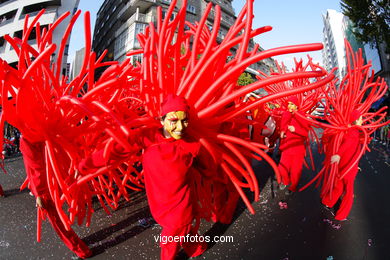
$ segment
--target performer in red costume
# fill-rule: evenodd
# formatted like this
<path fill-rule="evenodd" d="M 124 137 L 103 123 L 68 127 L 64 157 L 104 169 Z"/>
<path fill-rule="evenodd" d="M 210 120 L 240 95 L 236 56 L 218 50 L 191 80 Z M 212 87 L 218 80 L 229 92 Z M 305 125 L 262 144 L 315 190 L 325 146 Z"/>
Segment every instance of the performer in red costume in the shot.
<path fill-rule="evenodd" d="M 190 139 L 184 134 L 189 122 L 188 114 L 189 110 L 188 106 L 184 98 L 172 95 L 168 95 L 167 99 L 163 102 L 161 110 L 161 120 L 162 128 L 151 131 L 139 132 L 141 138 L 137 139 L 141 147 L 145 149 L 142 162 L 144 171 L 145 187 L 151 212 L 154 218 L 163 228 L 161 237 L 185 236 L 189 234 L 194 236 L 197 235 L 197 231 L 192 225 L 195 218 L 193 193 L 191 186 L 193 175 L 198 173 L 191 171 L 191 166 L 198 155 L 200 148 L 200 144 Z M 200 255 L 207 249 L 207 245 L 204 241 L 191 243 L 183 239 L 179 242 L 160 243 L 161 249 L 161 259 L 174 259 L 182 246 L 189 257 L 194 257 Z M 116 144 L 111 152 L 108 159 L 103 158 L 103 151 L 96 153 L 81 162 L 79 167 L 82 172 L 91 168 L 98 168 L 104 166 L 108 161 L 120 159 L 132 152 L 125 150 Z"/>
<path fill-rule="evenodd" d="M 322 203 L 329 208 L 333 208 L 337 201 L 341 198 L 341 203 L 335 217 L 336 220 L 346 220 L 347 217 L 352 207 L 354 194 L 354 184 L 355 178 L 358 172 L 358 161 L 356 161 L 356 157 L 358 156 L 363 144 L 361 141 L 359 130 L 356 128 L 351 128 L 346 131 L 343 137 L 341 144 L 336 154 L 331 156 L 331 163 L 338 164 L 338 173 L 336 176 L 332 192 L 326 194 L 322 198 Z M 354 125 L 361 126 L 362 124 L 362 116 L 360 112 L 356 110 L 354 110 L 351 115 Z M 355 162 L 353 166 L 351 168 L 351 163 Z"/>
<path fill-rule="evenodd" d="M 210 2 L 206 7 L 202 20 L 196 24 L 186 23 L 186 0 L 181 3 L 181 8 L 176 9 L 177 0 L 173 0 L 163 20 L 162 8 L 157 9 L 157 21 L 137 36 L 141 49 L 129 52 L 127 56 L 143 55 L 143 61 L 134 67 L 130 58 L 119 64 L 113 61 L 105 62 L 106 51 L 97 56 L 91 49 L 91 35 L 87 12 L 85 26 L 86 54 L 79 75 L 69 82 L 61 73 L 62 60 L 68 36 L 80 12 L 76 12 L 68 26 L 59 47 L 51 42 L 54 28 L 65 19 L 66 14 L 62 15 L 49 30 L 41 30 L 37 22 L 44 11 L 39 12 L 32 21 L 26 18 L 22 38 L 4 36 L 5 40 L 11 43 L 19 59 L 16 70 L 0 59 L 0 93 L 9 93 L 0 97 L 3 111 L 0 121 L 0 127 L 6 120 L 19 129 L 29 141 L 36 142 L 29 136 L 37 135 L 45 141 L 46 171 L 50 196 L 66 229 L 74 223 L 82 224 L 85 219 L 88 226 L 93 212 L 92 198 L 96 195 L 104 210 L 109 213 L 107 207 L 118 208 L 120 198 L 129 198 L 128 187 L 137 190 L 143 188 L 143 178 L 147 187 L 154 187 L 155 183 L 148 183 L 147 157 L 151 158 L 154 152 L 161 152 L 161 157 L 187 176 L 172 180 L 177 187 L 185 190 L 189 187 L 197 203 L 192 206 L 192 215 L 206 220 L 215 219 L 222 222 L 221 198 L 236 199 L 231 189 L 238 193 L 251 213 L 256 213 L 243 189 L 253 191 L 255 201 L 259 200 L 259 188 L 254 171 L 250 163 L 252 159 L 265 160 L 273 167 L 279 181 L 277 166 L 263 150 L 268 148 L 263 145 L 245 140 L 234 134 L 221 132 L 221 125 L 234 123 L 249 110 L 264 103 L 316 89 L 333 79 L 324 71 L 315 70 L 285 75 L 272 75 L 270 80 L 255 82 L 247 86 L 237 86 L 238 77 L 249 64 L 277 55 L 322 49 L 322 44 L 318 43 L 275 48 L 264 52 L 255 47 L 250 53 L 247 48 L 251 38 L 270 30 L 270 25 L 252 30 L 253 0 L 248 1 L 222 42 L 217 42 L 221 9 Z M 180 131 L 167 131 L 174 141 L 156 127 L 160 123 L 155 119 L 161 116 L 161 103 L 168 94 L 174 94 L 185 98 L 191 108 L 191 125 L 182 141 L 175 139 Z M 279 92 L 249 103 L 234 102 L 242 99 L 245 95 L 268 84 L 292 80 L 298 77 L 313 78 L 310 84 Z M 100 159 L 128 156 L 121 160 L 115 160 L 92 173 L 74 175 L 74 170 L 81 160 L 103 149 Z M 177 208 L 163 208 L 158 203 L 153 214 L 162 223 L 167 220 L 164 231 L 172 233 L 170 211 Z M 143 157 L 146 176 L 134 172 L 132 166 L 140 161 L 141 144 L 147 154 Z M 211 30 L 206 22 L 208 15 L 214 7 L 216 22 Z M 190 207 L 185 196 L 180 199 L 177 211 Z M 94 79 L 96 68 L 109 66 L 96 82 Z M 35 27 L 38 48 L 28 45 Z M 167 244 L 165 252 L 176 251 L 179 244 Z M 174 176 L 171 169 L 165 166 L 161 172 Z M 238 50 L 233 57 L 229 50 L 237 44 Z M 167 159 L 178 155 L 175 161 L 182 161 L 177 165 Z M 163 120 L 168 127 L 173 121 L 167 116 Z M 51 58 L 57 46 L 58 50 L 54 64 Z M 200 144 L 205 153 L 199 152 L 196 144 Z M 182 231 L 189 232 L 182 226 L 174 226 Z M 175 11 L 174 20 L 169 19 Z M 128 142 L 136 137 L 137 142 Z M 195 159 L 202 163 L 191 163 Z M 180 113 L 173 118 L 184 116 Z M 190 137 L 197 142 L 189 141 Z M 197 167 L 202 164 L 208 167 Z M 230 213 L 234 211 L 226 208 Z"/>
<path fill-rule="evenodd" d="M 343 79 L 332 81 L 326 90 L 325 95 L 324 118 L 327 124 L 319 122 L 315 123 L 324 128 L 322 139 L 323 146 L 326 156 L 322 168 L 314 178 L 299 190 L 304 189 L 315 182 L 317 187 L 320 186 L 321 190 L 320 194 L 322 202 L 326 207 L 333 207 L 337 201 L 341 199 L 341 203 L 335 217 L 336 220 L 345 220 L 349 214 L 353 203 L 354 191 L 353 187 L 355 178 L 358 171 L 358 164 L 360 159 L 366 151 L 370 151 L 368 145 L 371 139 L 370 135 L 380 127 L 389 123 L 389 121 L 385 121 L 387 107 L 384 107 L 374 112 L 369 112 L 372 105 L 384 95 L 388 88 L 384 80 L 379 77 L 374 79 L 370 64 L 365 64 L 361 48 L 355 53 L 347 40 L 345 41 L 347 62 L 346 73 Z"/>
<path fill-rule="evenodd" d="M 48 188 L 45 167 L 46 167 L 45 158 L 45 142 L 38 142 L 32 143 L 22 136 L 20 144 L 20 149 L 23 155 L 24 162 L 29 183 L 29 187 L 36 198 L 36 203 L 39 208 L 45 212 L 54 230 L 69 249 L 73 251 L 79 257 L 84 259 L 92 256 L 92 252 L 88 247 L 77 235 L 72 229 L 68 230 L 64 226 L 56 209 L 55 205 L 50 196 Z"/>
<path fill-rule="evenodd" d="M 279 169 L 282 181 L 281 189 L 285 189 L 286 185 L 290 185 L 288 193 L 295 192 L 300 178 L 306 149 L 305 146 L 305 142 L 308 136 L 309 124 L 304 120 L 295 114 L 299 113 L 297 105 L 298 100 L 295 96 L 289 98 L 287 110 L 283 113 L 281 121 L 281 134 L 280 132 L 281 142 L 280 149 L 282 152 L 281 159 L 279 165 Z"/>

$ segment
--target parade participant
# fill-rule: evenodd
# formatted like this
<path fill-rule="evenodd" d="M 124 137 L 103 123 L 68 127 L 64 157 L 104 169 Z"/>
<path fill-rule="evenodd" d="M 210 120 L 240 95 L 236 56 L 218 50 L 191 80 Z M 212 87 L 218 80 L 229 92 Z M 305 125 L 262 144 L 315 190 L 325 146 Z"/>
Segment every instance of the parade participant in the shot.
<path fill-rule="evenodd" d="M 332 155 L 330 159 L 332 164 L 337 164 L 338 169 L 338 173 L 336 176 L 333 191 L 325 195 L 322 199 L 322 203 L 329 208 L 333 208 L 337 201 L 341 198 L 341 203 L 335 217 L 336 220 L 346 220 L 347 217 L 352 207 L 354 194 L 354 184 L 355 178 L 358 172 L 358 162 L 356 159 L 363 145 L 360 134 L 358 129 L 352 127 L 347 130 L 342 139 L 341 144 L 335 154 Z M 361 126 L 363 121 L 360 111 L 354 110 L 351 114 L 351 120 L 354 125 Z M 354 163 L 352 168 L 350 163 Z M 345 176 L 342 179 L 341 176 Z"/>
<path fill-rule="evenodd" d="M 281 188 L 282 190 L 288 185 L 290 185 L 289 190 L 285 193 L 289 194 L 296 191 L 300 178 L 306 151 L 305 142 L 308 136 L 308 132 L 310 127 L 306 121 L 296 115 L 298 112 L 298 100 L 294 95 L 288 99 L 287 111 L 284 112 L 281 119 L 281 129 L 280 136 L 281 140 L 280 149 L 282 151 L 281 155 L 281 159 L 278 165 L 282 181 Z"/>
<path fill-rule="evenodd" d="M 137 132 L 141 137 L 137 139 L 141 142 L 140 146 L 145 150 L 143 156 L 142 164 L 144 172 L 145 187 L 149 205 L 152 214 L 157 223 L 162 226 L 161 238 L 185 236 L 188 234 L 197 235 L 197 231 L 191 226 L 195 218 L 193 206 L 197 202 L 193 197 L 194 191 L 191 190 L 191 184 L 196 173 L 191 171 L 191 167 L 199 153 L 200 144 L 191 139 L 187 136 L 185 131 L 189 123 L 189 108 L 184 98 L 172 95 L 168 95 L 167 99 L 163 103 L 161 109 L 161 120 L 162 128 L 154 130 L 156 132 Z M 180 241 L 182 242 L 174 242 L 160 243 L 161 249 L 161 259 L 174 259 L 182 246 L 189 257 L 194 257 L 200 255 L 207 249 L 207 245 L 204 241 L 200 242 Z M 99 168 L 109 163 L 110 160 L 117 160 L 129 153 L 118 146 L 114 146 L 110 154 L 109 158 L 105 159 L 102 152 L 98 152 L 81 162 L 79 168 L 82 171 L 93 168 Z"/>
<path fill-rule="evenodd" d="M 264 52 L 255 47 L 250 53 L 247 48 L 251 38 L 270 30 L 270 26 L 252 29 L 253 1 L 248 1 L 222 42 L 215 41 L 219 30 L 219 22 L 215 23 L 211 31 L 205 22 L 213 7 L 212 2 L 207 5 L 201 22 L 186 27 L 186 0 L 177 11 L 176 6 L 177 1 L 173 0 L 163 19 L 161 8 L 157 10 L 159 19 L 137 35 L 141 48 L 126 54 L 131 57 L 120 63 L 105 60 L 106 51 L 98 57 L 91 50 L 91 31 L 85 30 L 86 50 L 82 67 L 78 75 L 70 82 L 61 75 L 63 57 L 67 38 L 79 12 L 72 18 L 60 45 L 51 43 L 53 30 L 67 15 L 61 16 L 49 30 L 39 31 L 38 19 L 45 11 L 39 12 L 32 21 L 26 17 L 22 39 L 5 35 L 5 40 L 12 44 L 19 58 L 16 70 L 0 59 L 0 79 L 1 93 L 9 93 L 12 97 L 0 96 L 4 111 L 0 119 L 0 123 L 7 121 L 19 129 L 25 137 L 35 136 L 44 139 L 49 192 L 63 224 L 68 228 L 75 222 L 89 224 L 94 211 L 92 201 L 96 196 L 105 212 L 109 212 L 108 207 L 117 208 L 121 198 L 131 199 L 127 188 L 141 190 L 145 181 L 148 190 L 147 163 L 148 153 L 162 146 L 166 147 L 167 159 L 177 150 L 184 159 L 173 160 L 185 166 L 172 165 L 193 178 L 191 189 L 195 203 L 179 205 L 184 206 L 192 205 L 195 218 L 222 220 L 219 200 L 226 197 L 235 199 L 235 194 L 230 197 L 230 189 L 238 193 L 251 213 L 256 213 L 244 190 L 253 191 L 255 201 L 259 200 L 259 189 L 257 179 L 251 164 L 251 159 L 264 160 L 271 165 L 279 179 L 277 166 L 264 151 L 268 147 L 244 139 L 230 132 L 220 132 L 221 126 L 233 123 L 250 109 L 267 102 L 316 89 L 329 82 L 334 77 L 321 70 L 307 71 L 285 75 L 272 75 L 272 79 L 262 82 L 255 82 L 247 86 L 237 86 L 238 77 L 248 65 L 275 55 L 319 50 L 323 47 L 321 43 L 306 44 L 272 49 Z M 183 97 L 191 107 L 190 114 L 191 125 L 179 141 L 180 131 L 167 131 L 173 140 L 156 127 L 158 117 L 164 116 L 160 110 L 163 100 L 170 94 Z M 235 101 L 240 100 L 247 94 L 268 84 L 302 78 L 311 79 L 309 84 L 273 94 L 252 102 L 244 103 Z M 91 172 L 82 170 L 82 174 L 73 174 L 81 160 L 101 151 L 101 158 L 116 158 L 103 167 Z M 33 30 L 37 30 L 37 49 L 28 44 Z M 133 171 L 135 165 L 142 160 L 146 166 L 143 173 Z M 174 117 L 180 119 L 183 128 L 187 114 L 180 110 Z M 164 221 L 164 211 L 157 205 L 154 215 Z M 95 82 L 95 70 L 102 67 L 107 68 Z M 133 65 L 134 55 L 142 55 L 142 62 Z M 51 56 L 58 45 L 57 61 L 52 62 Z M 167 116 L 161 121 L 168 126 L 174 121 Z M 221 10 L 218 4 L 215 8 L 215 17 L 220 17 Z M 233 57 L 229 50 L 237 44 L 238 48 Z M 188 153 L 182 150 L 180 143 L 187 143 Z M 174 244 L 172 249 L 165 252 L 176 251 L 178 245 Z M 88 18 L 84 27 L 89 28 Z M 192 219 L 190 212 L 185 219 Z M 169 17 L 175 12 L 172 22 Z M 27 139 L 35 144 L 35 139 Z M 166 232 L 174 232 L 168 228 Z M 204 149 L 206 156 L 202 156 Z"/>
<path fill-rule="evenodd" d="M 42 210 L 49 220 L 54 230 L 67 247 L 75 253 L 79 257 L 84 259 L 92 256 L 92 252 L 88 247 L 77 235 L 72 229 L 67 230 L 63 224 L 49 193 L 46 176 L 45 149 L 45 142 L 40 142 L 30 143 L 25 137 L 21 137 L 20 144 L 20 148 L 22 153 L 26 171 L 29 182 L 29 188 L 36 198 L 36 205 Z"/>
<path fill-rule="evenodd" d="M 371 64 L 365 64 L 361 48 L 356 52 L 353 51 L 351 46 L 348 41 L 345 41 L 347 62 L 346 73 L 343 79 L 332 81 L 325 93 L 324 121 L 328 123 L 315 122 L 324 129 L 322 139 L 322 143 L 325 154 L 325 158 L 322 169 L 318 173 L 310 182 L 299 190 L 303 190 L 316 181 L 316 185 L 321 187 L 320 196 L 325 207 L 329 209 L 335 205 L 337 201 L 341 200 L 341 204 L 336 213 L 335 220 L 345 220 L 349 214 L 353 203 L 354 191 L 353 187 L 355 178 L 358 171 L 358 164 L 366 150 L 370 151 L 368 145 L 371 139 L 370 135 L 374 133 L 377 129 L 390 123 L 385 120 L 387 107 L 384 107 L 374 112 L 370 112 L 371 105 L 381 98 L 386 92 L 388 88 L 384 80 L 379 77 L 375 79 L 372 76 Z"/>

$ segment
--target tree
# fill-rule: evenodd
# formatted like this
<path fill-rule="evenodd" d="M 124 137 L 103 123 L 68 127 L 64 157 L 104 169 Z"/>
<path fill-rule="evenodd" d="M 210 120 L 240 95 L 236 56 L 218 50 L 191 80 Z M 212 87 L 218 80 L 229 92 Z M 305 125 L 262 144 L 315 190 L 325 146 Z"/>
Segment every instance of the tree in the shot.
<path fill-rule="evenodd" d="M 354 30 L 355 36 L 362 42 L 370 44 L 371 47 L 377 47 L 377 44 L 382 42 L 386 44 L 387 53 L 390 53 L 390 15 L 389 0 L 341 0 L 341 7 L 343 14 L 349 18 L 359 30 Z"/>
<path fill-rule="evenodd" d="M 245 73 L 242 73 L 238 79 L 237 85 L 238 84 L 240 86 L 245 86 L 250 84 L 254 82 L 255 81 L 249 73 L 243 72 Z"/>

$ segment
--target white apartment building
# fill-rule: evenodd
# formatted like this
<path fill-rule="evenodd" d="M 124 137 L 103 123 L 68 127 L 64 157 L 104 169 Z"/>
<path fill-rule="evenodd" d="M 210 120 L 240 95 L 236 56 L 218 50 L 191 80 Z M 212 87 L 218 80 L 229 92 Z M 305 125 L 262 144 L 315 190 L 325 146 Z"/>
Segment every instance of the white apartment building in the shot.
<path fill-rule="evenodd" d="M 12 37 L 22 37 L 24 21 L 25 16 L 28 14 L 31 22 L 41 9 L 46 9 L 46 11 L 39 20 L 41 27 L 48 27 L 48 25 L 52 23 L 65 12 L 70 11 L 73 15 L 77 9 L 80 0 L 0 0 L 0 58 L 8 62 L 10 65 L 15 66 L 18 58 L 16 53 L 8 42 L 4 40 L 4 35 L 7 34 Z M 57 49 L 53 58 L 56 58 L 58 49 L 62 39 L 63 33 L 65 32 L 70 16 L 65 21 L 60 24 L 54 32 L 52 41 L 57 45 Z M 67 67 L 68 44 L 65 49 L 65 54 L 63 59 L 62 74 L 64 75 L 68 74 Z M 36 34 L 32 33 L 30 43 L 33 47 L 37 47 L 34 38 Z"/>
<path fill-rule="evenodd" d="M 334 10 L 328 9 L 326 14 L 323 15 L 324 28 L 323 29 L 323 41 L 324 47 L 322 52 L 324 67 L 329 71 L 335 67 L 338 67 L 337 76 L 341 79 L 345 75 L 346 71 L 346 59 L 344 39 L 343 20 L 344 15 Z"/>

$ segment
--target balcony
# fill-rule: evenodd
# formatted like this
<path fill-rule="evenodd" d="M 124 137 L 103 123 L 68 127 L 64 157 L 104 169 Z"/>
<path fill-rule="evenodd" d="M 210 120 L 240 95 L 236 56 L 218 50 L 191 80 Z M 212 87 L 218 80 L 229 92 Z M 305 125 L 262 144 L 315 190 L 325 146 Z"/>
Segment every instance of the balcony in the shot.
<path fill-rule="evenodd" d="M 220 6 L 222 10 L 234 16 L 235 14 L 234 10 L 231 4 L 230 5 L 225 3 L 223 0 L 213 0 L 212 2 Z M 210 2 L 210 1 L 211 0 L 205 0 L 208 2 Z"/>
<path fill-rule="evenodd" d="M 3 26 L 13 22 L 14 21 L 14 17 L 10 19 L 1 19 L 0 22 L 0 26 Z"/>
<path fill-rule="evenodd" d="M 221 16 L 221 25 L 226 28 L 230 28 L 234 23 L 234 18 L 232 17 L 228 19 L 227 20 L 225 16 L 222 11 Z M 214 21 L 215 13 L 213 9 L 209 14 L 208 19 L 212 21 Z"/>
<path fill-rule="evenodd" d="M 117 15 L 117 19 L 121 19 L 125 20 L 135 12 L 138 7 L 141 13 L 145 13 L 147 9 L 156 4 L 156 0 L 131 0 L 119 11 Z"/>
<path fill-rule="evenodd" d="M 46 9 L 44 14 L 41 16 L 40 20 L 39 20 L 41 24 L 43 24 L 41 20 L 43 19 L 45 20 L 49 20 L 50 22 L 48 23 L 52 23 L 56 17 L 58 17 L 57 11 L 56 7 L 55 9 Z M 19 19 L 20 20 L 24 20 L 25 16 L 28 14 L 30 18 L 34 18 L 40 11 L 39 9 L 39 11 L 31 12 L 32 13 L 22 14 Z"/>
<path fill-rule="evenodd" d="M 16 0 L 6 0 L 4 1 L 0 1 L 0 8 L 2 8 L 2 7 L 7 5 L 13 2 L 18 1 Z"/>
<path fill-rule="evenodd" d="M 156 4 L 156 0 L 131 0 L 130 3 L 131 6 L 136 6 L 137 4 L 140 8 L 142 6 L 144 8 L 148 8 L 154 4 Z"/>
<path fill-rule="evenodd" d="M 125 23 L 121 25 L 117 31 L 115 33 L 115 38 L 116 38 L 126 29 L 130 27 L 133 23 L 138 22 L 147 23 L 151 21 L 148 21 L 148 17 L 144 14 L 140 13 L 134 13 Z"/>

